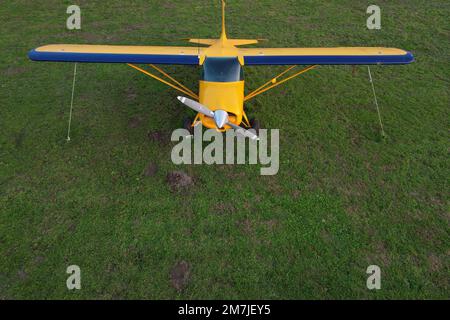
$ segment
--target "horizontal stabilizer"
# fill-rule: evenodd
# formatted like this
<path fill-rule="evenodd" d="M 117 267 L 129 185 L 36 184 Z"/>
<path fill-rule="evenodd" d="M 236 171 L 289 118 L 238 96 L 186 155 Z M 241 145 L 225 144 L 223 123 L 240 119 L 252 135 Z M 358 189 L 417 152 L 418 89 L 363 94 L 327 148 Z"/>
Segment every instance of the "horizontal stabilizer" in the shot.
<path fill-rule="evenodd" d="M 257 44 L 259 41 L 255 39 L 228 39 L 228 40 L 231 44 L 231 45 L 235 46 L 248 45 L 253 44 Z"/>
<path fill-rule="evenodd" d="M 192 43 L 204 45 L 213 45 L 216 41 L 217 43 L 217 39 L 189 39 L 189 42 Z"/>
<path fill-rule="evenodd" d="M 253 44 L 257 44 L 259 41 L 255 39 L 227 39 L 226 42 L 228 44 L 234 46 L 248 45 Z M 189 39 L 189 42 L 192 43 L 204 45 L 209 45 L 209 46 L 213 45 L 219 41 L 221 40 L 217 39 Z"/>

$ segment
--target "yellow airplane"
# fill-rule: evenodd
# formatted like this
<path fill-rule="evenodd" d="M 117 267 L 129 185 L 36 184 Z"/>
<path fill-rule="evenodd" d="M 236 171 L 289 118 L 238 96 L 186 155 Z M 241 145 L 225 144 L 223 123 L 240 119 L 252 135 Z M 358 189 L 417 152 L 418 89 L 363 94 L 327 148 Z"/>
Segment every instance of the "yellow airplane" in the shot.
<path fill-rule="evenodd" d="M 394 48 L 372 47 L 305 48 L 240 48 L 240 46 L 256 44 L 259 40 L 249 39 L 229 39 L 226 32 L 225 15 L 225 2 L 222 0 L 222 32 L 219 39 L 192 39 L 188 41 L 198 45 L 194 47 L 148 46 L 75 45 L 48 45 L 37 48 L 29 52 L 29 59 L 36 61 L 103 63 L 126 63 L 131 67 L 181 92 L 184 96 L 177 97 L 180 101 L 198 113 L 194 121 L 184 125 L 189 129 L 201 122 L 204 126 L 222 131 L 234 128 L 240 133 L 252 139 L 257 139 L 257 135 L 239 126 L 242 124 L 247 128 L 259 129 L 259 121 L 250 122 L 244 110 L 245 102 L 320 65 L 400 65 L 414 62 L 414 57 L 410 52 Z M 256 65 L 284 65 L 289 66 L 286 70 L 249 94 L 245 95 L 243 67 Z M 155 65 L 201 65 L 202 69 L 198 95 Z M 156 75 L 135 64 L 147 64 L 165 78 Z M 310 65 L 304 69 L 298 71 L 289 76 L 287 74 L 299 65 Z"/>

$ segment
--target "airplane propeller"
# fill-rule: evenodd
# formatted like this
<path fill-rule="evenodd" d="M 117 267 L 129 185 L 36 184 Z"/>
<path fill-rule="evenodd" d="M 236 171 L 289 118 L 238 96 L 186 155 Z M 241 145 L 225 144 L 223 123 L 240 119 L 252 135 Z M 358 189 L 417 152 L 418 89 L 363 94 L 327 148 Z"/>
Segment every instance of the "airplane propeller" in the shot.
<path fill-rule="evenodd" d="M 185 97 L 179 96 L 178 95 L 177 99 L 184 104 L 195 111 L 214 119 L 217 128 L 222 129 L 226 124 L 236 130 L 237 133 L 252 140 L 259 140 L 258 136 L 252 132 L 241 127 L 229 121 L 229 116 L 227 112 L 223 110 L 219 110 L 213 111 L 201 104 L 195 101 Z"/>

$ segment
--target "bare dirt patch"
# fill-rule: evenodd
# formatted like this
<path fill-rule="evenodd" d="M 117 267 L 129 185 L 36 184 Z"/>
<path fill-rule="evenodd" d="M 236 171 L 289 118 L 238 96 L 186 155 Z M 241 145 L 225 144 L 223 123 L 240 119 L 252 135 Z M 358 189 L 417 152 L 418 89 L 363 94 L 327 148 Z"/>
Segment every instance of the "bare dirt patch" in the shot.
<path fill-rule="evenodd" d="M 275 195 L 280 195 L 284 194 L 284 191 L 281 185 L 279 184 L 277 179 L 272 177 L 268 177 L 267 185 L 271 193 Z"/>
<path fill-rule="evenodd" d="M 77 225 L 75 222 L 71 222 L 68 227 L 68 231 L 72 233 L 76 231 Z"/>
<path fill-rule="evenodd" d="M 357 216 L 360 211 L 360 208 L 355 204 L 351 204 L 353 205 L 349 205 L 346 209 L 347 214 L 350 216 Z"/>
<path fill-rule="evenodd" d="M 146 168 L 144 171 L 144 176 L 149 177 L 154 177 L 157 172 L 159 168 L 157 164 L 153 162 L 151 162 Z"/>
<path fill-rule="evenodd" d="M 137 98 L 138 94 L 136 93 L 134 88 L 130 87 L 128 88 L 127 88 L 125 92 L 126 96 L 129 100 L 135 100 Z"/>
<path fill-rule="evenodd" d="M 433 272 L 437 272 L 441 270 L 442 266 L 442 262 L 439 256 L 435 255 L 436 254 L 431 254 L 430 256 L 429 254 L 427 261 L 428 259 L 429 269 Z"/>
<path fill-rule="evenodd" d="M 170 281 L 173 287 L 179 292 L 181 292 L 186 286 L 189 280 L 190 276 L 190 270 L 191 268 L 188 262 L 184 261 L 182 261 L 175 264 L 170 273 Z"/>
<path fill-rule="evenodd" d="M 220 215 L 224 214 L 228 214 L 232 213 L 236 211 L 236 209 L 234 205 L 228 202 L 222 202 L 215 204 L 212 209 L 212 213 Z"/>
<path fill-rule="evenodd" d="M 299 18 L 296 16 L 288 16 L 286 19 L 289 24 L 292 24 L 297 25 L 299 21 Z"/>
<path fill-rule="evenodd" d="M 175 171 L 167 174 L 167 182 L 172 191 L 179 191 L 186 190 L 186 189 L 194 184 L 194 179 L 185 173 L 180 171 Z"/>
<path fill-rule="evenodd" d="M 320 233 L 320 236 L 323 241 L 328 244 L 331 244 L 333 240 L 333 239 L 330 233 L 326 230 L 322 230 Z"/>
<path fill-rule="evenodd" d="M 45 261 L 45 257 L 40 255 L 39 255 L 35 257 L 33 261 L 34 261 L 34 263 L 38 265 L 44 262 Z"/>
<path fill-rule="evenodd" d="M 122 39 L 116 34 L 110 34 L 106 35 L 93 33 L 85 32 L 84 31 L 81 35 L 82 38 L 87 41 L 92 42 L 97 42 L 114 41 L 118 41 Z"/>
<path fill-rule="evenodd" d="M 165 1 L 162 5 L 163 8 L 166 9 L 174 9 L 175 7 L 175 3 L 174 5 L 172 1 Z"/>
<path fill-rule="evenodd" d="M 137 116 L 136 117 L 132 117 L 128 122 L 128 127 L 134 129 L 139 127 L 142 123 L 142 118 L 141 118 Z"/>
<path fill-rule="evenodd" d="M 22 269 L 20 270 L 19 270 L 17 274 L 20 280 L 26 280 L 28 276 L 28 274 Z"/>
<path fill-rule="evenodd" d="M 440 239 L 433 233 L 429 231 L 431 230 L 421 228 L 417 228 L 417 234 L 420 239 L 424 242 L 433 245 L 440 245 Z"/>
<path fill-rule="evenodd" d="M 127 33 L 144 29 L 147 26 L 144 24 L 128 24 L 122 29 L 120 30 L 124 33 Z"/>
<path fill-rule="evenodd" d="M 3 72 L 5 76 L 12 76 L 22 74 L 26 72 L 27 70 L 27 68 L 23 67 L 9 67 Z"/>
<path fill-rule="evenodd" d="M 268 230 L 273 231 L 279 226 L 279 221 L 276 219 L 272 219 L 262 222 L 262 223 Z"/>
<path fill-rule="evenodd" d="M 147 135 L 150 141 L 159 143 L 160 144 L 165 143 L 163 142 L 168 142 L 169 138 L 168 134 L 165 133 L 161 131 L 149 131 Z"/>
<path fill-rule="evenodd" d="M 22 147 L 26 134 L 26 130 L 27 129 L 23 128 L 15 135 L 14 140 L 14 144 L 17 149 L 20 149 Z"/>
<path fill-rule="evenodd" d="M 244 234 L 249 235 L 253 235 L 254 231 L 254 227 L 252 221 L 248 220 L 250 219 L 246 219 L 238 222 L 238 226 L 242 231 Z"/>
<path fill-rule="evenodd" d="M 377 261 L 379 265 L 386 267 L 390 265 L 391 260 L 389 256 L 389 253 L 386 247 L 384 242 L 377 242 L 374 249 L 373 256 L 375 257 L 375 261 Z"/>

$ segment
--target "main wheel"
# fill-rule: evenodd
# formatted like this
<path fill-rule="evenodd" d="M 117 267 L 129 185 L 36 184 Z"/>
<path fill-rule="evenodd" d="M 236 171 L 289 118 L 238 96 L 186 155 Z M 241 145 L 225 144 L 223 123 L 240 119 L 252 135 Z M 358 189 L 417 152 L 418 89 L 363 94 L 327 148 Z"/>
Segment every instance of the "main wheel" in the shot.
<path fill-rule="evenodd" d="M 194 133 L 194 129 L 192 125 L 193 124 L 192 120 L 188 117 L 186 117 L 185 119 L 184 117 L 183 124 L 183 128 L 189 131 L 190 135 L 193 135 Z"/>
<path fill-rule="evenodd" d="M 261 128 L 261 124 L 260 121 L 254 118 L 250 119 L 250 122 L 251 128 L 255 130 L 257 135 L 259 135 L 259 132 Z"/>

